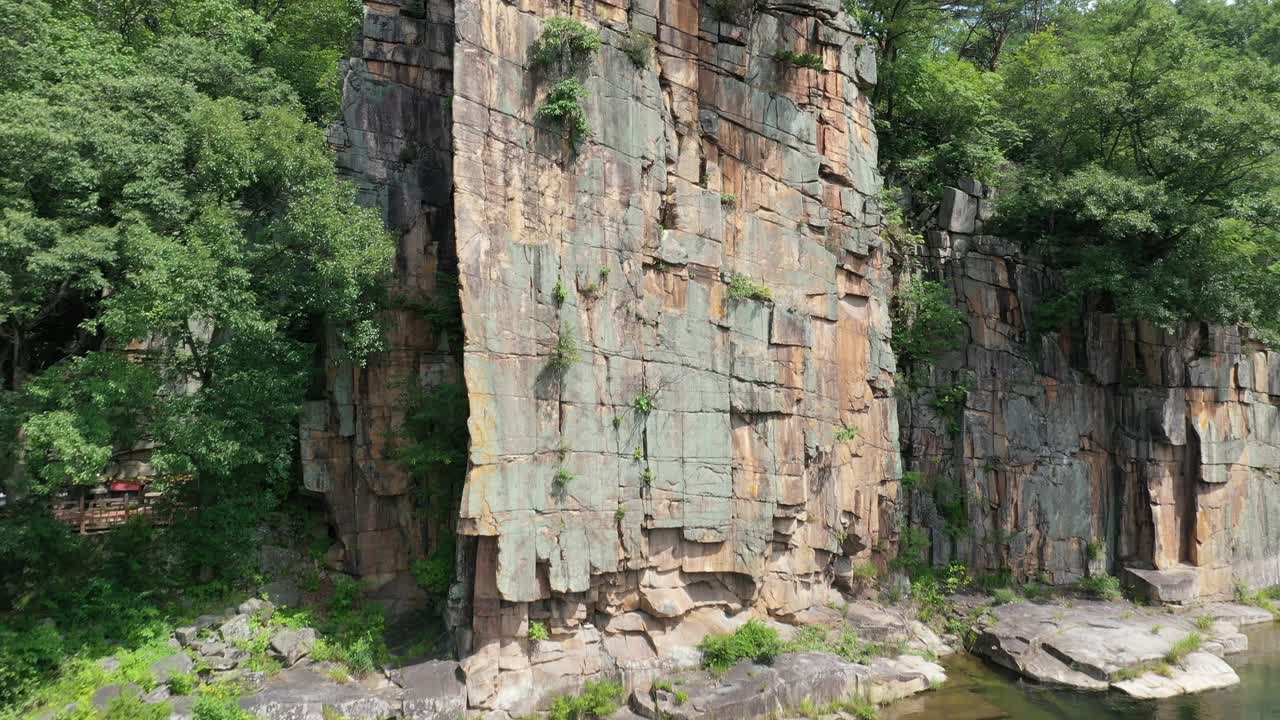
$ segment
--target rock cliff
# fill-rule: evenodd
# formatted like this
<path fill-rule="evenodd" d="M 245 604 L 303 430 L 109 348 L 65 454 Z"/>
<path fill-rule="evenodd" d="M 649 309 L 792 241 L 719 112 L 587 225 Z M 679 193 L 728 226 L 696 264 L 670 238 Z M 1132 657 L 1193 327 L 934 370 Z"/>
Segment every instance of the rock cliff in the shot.
<path fill-rule="evenodd" d="M 911 520 L 932 528 L 934 562 L 957 559 L 989 571 L 1009 570 L 1022 579 L 1042 576 L 1057 584 L 1108 571 L 1166 601 L 1230 597 L 1237 582 L 1253 587 L 1280 583 L 1280 474 L 1280 415 L 1280 355 L 1265 348 L 1246 328 L 1190 324 L 1168 330 L 1094 311 L 1069 321 L 1065 330 L 1035 331 L 1037 305 L 1061 286 L 1061 276 L 1034 255 L 983 231 L 992 210 L 992 190 L 972 183 L 946 190 L 923 252 L 923 268 L 950 286 L 969 320 L 963 346 L 916 380 L 917 388 L 901 402 L 908 484 L 914 484 Z"/>
<path fill-rule="evenodd" d="M 643 677 L 698 658 L 691 648 L 706 632 L 730 628 L 752 612 L 787 619 L 819 603 L 862 562 L 885 568 L 905 527 L 927 527 L 935 565 L 958 559 L 977 568 L 1064 583 L 1091 574 L 1124 571 L 1162 600 L 1228 595 L 1234 583 L 1280 583 L 1277 397 L 1280 393 L 1280 360 L 1241 329 L 1195 326 L 1166 331 L 1092 312 L 1066 331 L 1033 333 L 1027 318 L 1059 280 L 1042 262 L 982 230 L 992 213 L 991 191 L 973 182 L 947 191 L 920 261 L 953 289 L 970 322 L 963 347 L 897 389 L 888 313 L 894 281 L 881 239 L 880 182 L 868 92 L 875 82 L 875 56 L 833 0 L 596 2 L 567 6 L 535 0 L 367 0 L 362 42 L 345 67 L 343 120 L 331 132 L 343 171 L 400 236 L 388 349 L 361 367 L 341 364 L 307 408 L 300 436 L 305 486 L 326 496 L 337 539 L 329 558 L 402 610 L 424 601 L 409 574 L 414 560 L 445 546 L 456 523 L 458 570 L 449 610 L 472 709 L 526 712 L 543 697 L 606 673 Z M 405 387 L 461 381 L 469 403 L 469 462 L 457 504 L 423 510 L 421 487 L 396 461 Z M 600 34 L 602 45 L 573 74 L 582 84 L 586 135 L 575 140 L 539 111 L 554 84 L 531 55 L 549 18 L 572 15 Z M 455 291 L 440 275 L 457 277 L 465 341 L 461 347 L 420 311 Z"/>
<path fill-rule="evenodd" d="M 513 709 L 601 672 L 656 668 L 743 609 L 785 616 L 823 600 L 836 558 L 885 552 L 881 540 L 893 525 L 899 457 L 887 310 L 890 281 L 880 243 L 876 146 L 866 91 L 876 79 L 873 54 L 834 1 L 703 6 L 693 1 L 574 6 L 459 0 L 451 2 L 368 2 L 361 54 L 348 65 L 343 122 L 333 133 L 342 165 L 402 236 L 396 290 L 429 299 L 433 272 L 456 250 L 465 330 L 464 368 L 470 407 L 470 463 L 458 513 L 462 567 L 456 617 L 472 707 Z M 302 441 L 307 487 L 326 494 L 349 569 L 373 585 L 396 586 L 433 531 L 413 519 L 410 482 L 391 457 L 397 414 L 395 387 L 407 377 L 447 379 L 451 357 L 434 330 L 407 309 L 392 316 L 391 351 L 362 368 L 343 368 L 330 378 L 328 397 L 310 404 Z M 550 86 L 529 57 L 549 16 L 572 15 L 599 31 L 604 45 L 581 73 L 590 134 L 577 144 L 536 114 Z M 784 52 L 821 58 L 821 71 L 784 60 Z M 549 640 L 530 641 L 530 622 L 548 629 Z"/>

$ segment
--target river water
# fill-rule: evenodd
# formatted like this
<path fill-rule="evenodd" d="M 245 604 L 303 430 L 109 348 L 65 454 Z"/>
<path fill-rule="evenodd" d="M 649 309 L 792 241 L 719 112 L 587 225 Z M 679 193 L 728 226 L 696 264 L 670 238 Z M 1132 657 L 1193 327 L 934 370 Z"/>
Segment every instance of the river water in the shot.
<path fill-rule="evenodd" d="M 1117 692 L 1089 693 L 1050 688 L 1025 681 L 970 655 L 958 655 L 945 661 L 949 680 L 943 687 L 891 705 L 880 712 L 884 720 L 1280 720 L 1280 622 L 1243 628 L 1249 639 L 1249 651 L 1226 658 L 1242 679 L 1239 685 L 1227 689 L 1157 701 L 1136 701 Z"/>

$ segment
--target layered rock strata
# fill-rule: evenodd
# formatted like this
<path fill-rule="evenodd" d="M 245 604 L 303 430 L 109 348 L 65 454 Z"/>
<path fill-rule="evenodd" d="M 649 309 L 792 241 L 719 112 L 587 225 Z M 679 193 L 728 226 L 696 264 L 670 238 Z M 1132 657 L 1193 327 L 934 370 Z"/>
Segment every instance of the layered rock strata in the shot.
<path fill-rule="evenodd" d="M 390 293 L 394 307 L 385 317 L 387 351 L 374 354 L 363 365 L 341 361 L 343 350 L 330 344 L 323 394 L 306 403 L 300 433 L 300 453 L 304 488 L 324 495 L 337 539 L 328 564 L 359 577 L 398 613 L 421 604 L 423 597 L 409 575 L 413 561 L 441 540 L 449 525 L 425 523 L 422 517 L 446 515 L 415 502 L 415 482 L 395 457 L 396 448 L 407 441 L 399 433 L 409 389 L 461 381 L 461 367 L 445 333 L 427 321 L 422 306 L 437 300 L 439 275 L 457 268 L 453 238 L 452 183 L 453 3 L 442 1 L 405 0 L 401 2 L 366 2 L 362 37 L 343 67 L 342 118 L 329 131 L 341 176 L 354 184 L 362 203 L 382 209 L 387 226 L 399 239 Z"/>
<path fill-rule="evenodd" d="M 976 183 L 946 190 L 921 258 L 927 273 L 948 285 L 968 319 L 963 345 L 930 368 L 918 369 L 901 408 L 913 496 L 912 522 L 930 527 L 934 563 L 960 560 L 981 569 L 1064 583 L 1102 572 L 1117 574 L 1164 601 L 1230 597 L 1237 582 L 1252 587 L 1280 583 L 1280 459 L 1280 357 L 1243 328 L 1190 324 L 1167 330 L 1096 311 L 1068 321 L 1067 329 L 1036 332 L 1037 307 L 1061 291 L 1061 275 L 1017 245 L 983 232 L 994 211 L 992 190 Z"/>
<path fill-rule="evenodd" d="M 876 144 L 866 92 L 876 78 L 872 51 L 834 1 L 702 5 L 694 0 L 572 6 L 475 0 L 428 2 L 368 2 L 361 53 L 347 65 L 343 123 L 333 132 L 341 164 L 402 237 L 396 288 L 413 297 L 431 297 L 433 273 L 456 242 L 465 330 L 465 378 L 470 407 L 470 466 L 459 513 L 465 598 L 460 630 L 472 707 L 515 710 L 602 673 L 651 672 L 673 657 L 696 658 L 689 647 L 736 612 L 793 615 L 825 596 L 836 557 L 884 555 L 896 512 L 897 428 L 887 310 L 889 281 L 880 244 Z M 433 329 L 407 311 L 393 315 L 392 350 L 361 368 L 341 368 L 329 378 L 327 398 L 309 404 L 302 444 L 307 487 L 326 493 L 349 569 L 375 584 L 399 582 L 430 540 L 411 517 L 410 482 L 391 457 L 398 412 L 393 388 L 406 377 L 448 378 L 447 355 Z M 580 73 L 590 134 L 577 144 L 537 114 L 552 82 L 534 68 L 529 53 L 549 17 L 570 14 L 600 33 L 604 44 Z M 821 71 L 789 63 L 787 52 L 820 58 Z M 529 640 L 531 622 L 548 631 L 547 640 Z"/>
<path fill-rule="evenodd" d="M 655 671 L 733 613 L 748 610 L 783 616 L 805 609 L 824 593 L 834 557 L 869 553 L 891 523 L 898 452 L 887 317 L 888 280 L 878 236 L 876 149 L 866 91 L 875 78 L 871 52 L 834 2 L 743 4 L 728 22 L 697 1 L 593 3 L 572 12 L 602 34 L 603 47 L 581 74 L 591 135 L 576 146 L 536 114 L 552 82 L 533 68 L 529 54 L 548 17 L 568 11 L 557 6 L 465 0 L 456 4 L 455 215 L 466 339 L 465 372 L 470 402 L 471 463 L 460 511 L 462 533 L 476 538 L 472 655 L 465 660 L 471 704 L 483 708 L 519 709 L 530 699 L 602 673 Z M 774 58 L 783 50 L 817 55 L 824 70 L 803 69 Z M 550 640 L 529 641 L 531 622 L 548 629 Z"/>

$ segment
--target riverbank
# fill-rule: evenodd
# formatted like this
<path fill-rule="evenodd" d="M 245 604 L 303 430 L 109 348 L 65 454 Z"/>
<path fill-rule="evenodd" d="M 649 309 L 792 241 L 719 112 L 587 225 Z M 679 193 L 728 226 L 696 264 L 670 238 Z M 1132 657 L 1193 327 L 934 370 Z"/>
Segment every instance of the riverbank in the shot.
<path fill-rule="evenodd" d="M 1242 628 L 1248 640 L 1248 649 L 1229 658 L 1241 681 L 1230 688 L 1158 700 L 1138 700 L 1117 692 L 1086 692 L 1032 682 L 969 653 L 959 653 L 943 661 L 949 682 L 933 691 L 900 701 L 881 709 L 880 720 L 926 720 L 936 718 L 951 720 L 1230 720 L 1261 720 L 1273 718 L 1277 703 L 1275 692 L 1280 685 L 1280 624 L 1268 623 Z"/>

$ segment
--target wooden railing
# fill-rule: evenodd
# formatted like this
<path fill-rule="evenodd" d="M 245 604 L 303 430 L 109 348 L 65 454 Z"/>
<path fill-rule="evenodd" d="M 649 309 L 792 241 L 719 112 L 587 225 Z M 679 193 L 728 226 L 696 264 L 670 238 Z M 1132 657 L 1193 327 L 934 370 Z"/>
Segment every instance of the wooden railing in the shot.
<path fill-rule="evenodd" d="M 81 498 L 77 500 L 55 500 L 50 505 L 50 510 L 55 518 L 76 529 L 81 535 L 103 532 L 137 517 L 146 516 L 155 525 L 168 525 L 172 520 L 172 507 L 162 510 L 157 502 L 158 496 L 150 494 L 142 497 L 117 497 Z"/>

